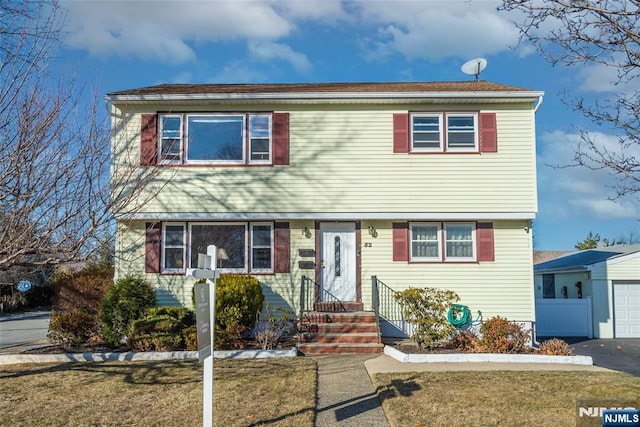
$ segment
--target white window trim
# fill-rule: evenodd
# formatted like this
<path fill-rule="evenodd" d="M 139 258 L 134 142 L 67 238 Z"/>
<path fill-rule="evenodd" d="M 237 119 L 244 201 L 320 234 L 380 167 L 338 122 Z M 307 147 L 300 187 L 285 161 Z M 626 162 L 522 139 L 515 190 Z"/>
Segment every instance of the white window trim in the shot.
<path fill-rule="evenodd" d="M 183 116 L 182 114 L 159 113 L 158 116 L 159 128 L 158 137 L 157 160 L 158 164 L 182 164 L 184 159 L 184 138 L 183 129 L 184 125 Z M 164 117 L 170 118 L 175 117 L 180 119 L 179 140 L 180 140 L 179 149 L 180 155 L 179 159 L 175 160 L 168 159 L 164 159 L 162 151 L 164 136 L 163 138 L 164 130 L 162 125 Z"/>
<path fill-rule="evenodd" d="M 186 270 L 186 260 L 185 255 L 187 247 L 186 236 L 186 223 L 182 222 L 167 222 L 162 224 L 162 233 L 161 258 L 162 256 L 161 265 L 162 265 L 161 272 L 164 273 L 184 273 Z M 182 268 L 166 268 L 166 248 L 182 248 L 182 252 L 183 258 L 182 262 L 183 266 Z M 181 226 L 183 230 L 182 245 L 180 246 L 170 246 L 166 244 L 166 228 L 172 226 Z"/>
<path fill-rule="evenodd" d="M 272 164 L 273 160 L 273 114 L 269 113 L 249 113 L 245 115 L 247 124 L 250 122 L 250 116 L 264 116 L 268 117 L 269 124 L 268 133 L 269 142 L 268 147 L 268 159 L 264 160 L 252 160 L 251 157 L 252 142 L 252 138 L 249 125 L 247 125 L 247 144 L 247 163 L 252 164 Z"/>
<path fill-rule="evenodd" d="M 185 128 L 184 143 L 183 142 L 184 150 L 183 156 L 184 160 L 184 164 L 191 165 L 240 165 L 244 164 L 247 157 L 247 121 L 248 113 L 243 113 L 230 112 L 228 113 L 185 113 L 183 116 L 183 120 Z M 242 116 L 242 159 L 238 160 L 221 160 L 217 159 L 211 160 L 197 160 L 188 158 L 189 148 L 189 117 L 215 117 L 225 117 Z"/>
<path fill-rule="evenodd" d="M 194 235 L 192 230 L 193 226 L 227 226 L 231 225 L 244 226 L 245 231 L 244 234 L 244 264 L 243 268 L 220 268 L 220 272 L 233 273 L 240 273 L 247 274 L 254 273 L 258 274 L 273 273 L 275 270 L 275 226 L 274 222 L 189 222 L 187 228 L 189 237 L 185 248 L 186 258 L 184 264 L 190 264 L 192 256 L 192 244 L 191 239 Z M 254 247 L 253 242 L 253 226 L 269 226 L 271 229 L 270 235 L 271 253 L 271 269 L 253 269 L 253 251 Z M 163 259 L 164 257 L 164 245 L 163 247 Z M 175 225 L 178 223 L 170 223 Z"/>
<path fill-rule="evenodd" d="M 207 112 L 161 113 L 158 114 L 159 124 L 159 129 L 157 147 L 157 156 L 158 164 L 173 165 L 253 165 L 269 165 L 273 164 L 273 147 L 274 143 L 273 126 L 273 113 L 269 112 L 241 112 L 231 111 L 227 112 L 205 113 Z M 191 116 L 243 116 L 242 155 L 242 160 L 191 160 L 188 158 L 189 146 L 189 133 L 188 124 Z M 269 119 L 269 129 L 268 136 L 269 140 L 268 155 L 268 159 L 262 160 L 251 160 L 251 139 L 250 130 L 248 124 L 250 116 L 267 116 Z M 176 160 L 168 160 L 162 158 L 162 144 L 163 138 L 162 117 L 178 117 L 180 120 L 180 159 Z"/>
<path fill-rule="evenodd" d="M 415 153 L 426 152 L 435 152 L 433 153 L 443 152 L 443 113 L 412 113 L 410 116 L 410 138 L 411 152 L 417 152 Z M 418 148 L 414 147 L 414 117 L 438 117 L 439 139 L 439 148 Z"/>
<path fill-rule="evenodd" d="M 275 251 L 275 244 L 274 237 L 275 231 L 274 223 L 270 222 L 250 222 L 249 225 L 251 236 L 251 244 L 249 249 L 250 267 L 250 272 L 255 273 L 274 273 Z M 271 269 L 262 269 L 254 268 L 253 265 L 254 260 L 253 257 L 253 249 L 263 247 L 254 245 L 254 239 L 253 234 L 255 226 L 270 226 L 270 251 L 271 261 L 270 259 Z"/>
<path fill-rule="evenodd" d="M 478 113 L 470 113 L 458 112 L 456 113 L 446 113 L 444 119 L 446 131 L 446 136 L 447 144 L 446 151 L 453 152 L 475 152 L 479 151 L 479 130 Z M 474 147 L 453 147 L 449 146 L 449 133 L 448 118 L 451 117 L 473 117 L 474 125 Z"/>
<path fill-rule="evenodd" d="M 476 226 L 476 222 L 444 222 L 442 229 L 443 253 L 444 260 L 448 262 L 465 262 L 476 261 L 477 259 L 476 246 L 477 248 Z M 446 229 L 448 225 L 455 226 L 471 226 L 471 235 L 472 257 L 463 257 L 447 256 L 447 236 Z"/>
<path fill-rule="evenodd" d="M 442 223 L 438 222 L 411 222 L 410 225 L 409 248 L 411 261 L 430 262 L 442 262 Z M 413 235 L 414 235 L 413 228 L 415 226 L 437 226 L 437 239 L 438 257 L 421 257 L 413 255 L 413 244 L 414 240 Z"/>

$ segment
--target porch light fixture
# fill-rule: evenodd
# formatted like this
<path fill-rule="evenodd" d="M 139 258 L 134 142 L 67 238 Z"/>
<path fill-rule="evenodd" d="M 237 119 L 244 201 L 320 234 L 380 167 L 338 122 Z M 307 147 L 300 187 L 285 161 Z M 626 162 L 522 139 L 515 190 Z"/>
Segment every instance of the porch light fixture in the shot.
<path fill-rule="evenodd" d="M 302 235 L 307 238 L 310 238 L 311 236 L 311 232 L 307 226 L 303 226 L 302 229 Z"/>
<path fill-rule="evenodd" d="M 374 226 L 370 225 L 369 224 L 368 230 L 369 234 L 374 238 L 378 236 L 378 233 Z"/>

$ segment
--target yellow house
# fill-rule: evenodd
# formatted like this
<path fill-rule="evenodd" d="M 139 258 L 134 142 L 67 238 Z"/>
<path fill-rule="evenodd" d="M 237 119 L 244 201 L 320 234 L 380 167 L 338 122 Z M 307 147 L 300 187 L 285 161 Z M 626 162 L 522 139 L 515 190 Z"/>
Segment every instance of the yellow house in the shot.
<path fill-rule="evenodd" d="M 542 92 L 483 81 L 458 82 L 260 84 L 167 84 L 108 93 L 113 129 L 113 174 L 132 169 L 132 188 L 143 174 L 147 181 L 128 210 L 117 213 L 117 275 L 141 274 L 156 287 L 159 305 L 190 305 L 194 279 L 186 276 L 187 269 L 196 266 L 197 254 L 213 243 L 225 252 L 218 266 L 224 272 L 242 272 L 258 277 L 268 302 L 298 311 L 315 302 L 315 309 L 369 311 L 381 308 L 382 292 L 395 292 L 411 287 L 434 287 L 455 291 L 474 313 L 479 309 L 485 318 L 498 315 L 520 322 L 534 323 L 534 308 L 531 221 L 537 212 L 535 149 L 535 113 L 542 100 Z"/>

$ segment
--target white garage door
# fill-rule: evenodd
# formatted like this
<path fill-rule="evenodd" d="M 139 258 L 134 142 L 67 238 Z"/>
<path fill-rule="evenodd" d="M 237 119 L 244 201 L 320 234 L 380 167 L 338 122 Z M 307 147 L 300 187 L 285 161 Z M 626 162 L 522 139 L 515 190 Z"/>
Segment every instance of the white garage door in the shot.
<path fill-rule="evenodd" d="M 614 304 L 615 326 L 615 338 L 640 338 L 640 283 L 614 283 Z"/>

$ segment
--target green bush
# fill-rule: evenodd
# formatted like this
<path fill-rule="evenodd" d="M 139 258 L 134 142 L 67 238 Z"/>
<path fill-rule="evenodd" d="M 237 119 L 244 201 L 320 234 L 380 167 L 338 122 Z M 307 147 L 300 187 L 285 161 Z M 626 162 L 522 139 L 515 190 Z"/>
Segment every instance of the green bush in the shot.
<path fill-rule="evenodd" d="M 258 314 L 261 310 L 264 299 L 262 289 L 257 278 L 249 275 L 237 274 L 222 274 L 216 282 L 216 324 L 223 328 L 236 322 L 246 328 L 251 328 L 255 324 Z"/>
<path fill-rule="evenodd" d="M 71 348 L 76 347 L 86 342 L 92 337 L 100 333 L 99 327 L 97 326 L 93 315 L 78 308 L 74 308 L 66 311 L 52 311 L 50 323 L 47 337 L 52 344 L 58 345 L 67 351 Z"/>
<path fill-rule="evenodd" d="M 142 351 L 167 351 L 182 350 L 186 349 L 187 345 L 185 341 L 185 330 L 191 327 L 195 328 L 195 315 L 193 311 L 183 307 L 155 307 L 148 310 L 144 318 L 135 320 L 131 324 L 130 332 L 127 338 L 127 342 L 133 350 Z"/>
<path fill-rule="evenodd" d="M 145 314 L 147 310 L 155 306 L 155 295 L 154 291 L 149 283 L 140 277 L 128 276 L 117 281 L 107 292 L 102 301 L 101 310 L 102 330 L 106 341 L 113 345 L 117 345 L 129 334 L 131 325 L 134 320 L 142 318 Z"/>
<path fill-rule="evenodd" d="M 431 288 L 410 288 L 394 294 L 394 297 L 401 306 L 405 319 L 415 327 L 411 337 L 420 347 L 427 347 L 437 342 L 449 339 L 456 330 L 448 321 L 446 315 L 451 305 L 459 301 L 458 295 L 454 291 Z"/>

